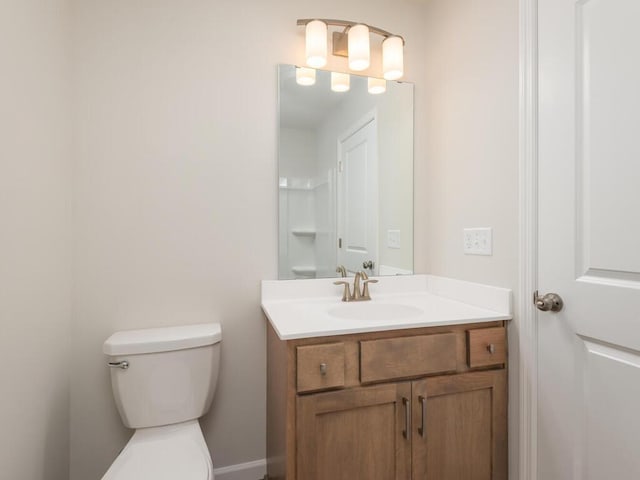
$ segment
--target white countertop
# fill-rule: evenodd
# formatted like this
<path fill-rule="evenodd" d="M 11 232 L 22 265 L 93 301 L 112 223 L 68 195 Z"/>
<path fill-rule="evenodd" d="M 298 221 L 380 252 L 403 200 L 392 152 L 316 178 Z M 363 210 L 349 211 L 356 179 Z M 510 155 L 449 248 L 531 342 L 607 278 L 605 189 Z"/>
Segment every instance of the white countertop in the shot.
<path fill-rule="evenodd" d="M 511 290 L 428 275 L 410 275 L 406 276 L 378 277 L 379 283 L 370 285 L 372 301 L 346 303 L 341 301 L 342 287 L 333 285 L 334 279 L 262 281 L 262 308 L 280 339 L 284 340 L 368 332 L 507 320 L 512 319 Z"/>

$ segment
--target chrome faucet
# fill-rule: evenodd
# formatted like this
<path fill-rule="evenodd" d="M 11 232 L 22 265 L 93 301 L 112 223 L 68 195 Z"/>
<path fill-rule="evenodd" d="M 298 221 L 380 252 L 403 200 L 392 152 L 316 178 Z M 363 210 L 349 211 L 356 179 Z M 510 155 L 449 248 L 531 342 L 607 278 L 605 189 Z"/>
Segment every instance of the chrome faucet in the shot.
<path fill-rule="evenodd" d="M 362 271 L 355 274 L 353 286 L 353 294 L 351 291 L 349 282 L 345 281 L 335 281 L 334 285 L 344 285 L 342 300 L 343 302 L 358 301 L 364 301 L 371 300 L 368 287 L 369 283 L 376 283 L 379 281 L 375 279 L 369 279 L 365 272 Z M 361 281 L 363 285 L 361 289 Z"/>

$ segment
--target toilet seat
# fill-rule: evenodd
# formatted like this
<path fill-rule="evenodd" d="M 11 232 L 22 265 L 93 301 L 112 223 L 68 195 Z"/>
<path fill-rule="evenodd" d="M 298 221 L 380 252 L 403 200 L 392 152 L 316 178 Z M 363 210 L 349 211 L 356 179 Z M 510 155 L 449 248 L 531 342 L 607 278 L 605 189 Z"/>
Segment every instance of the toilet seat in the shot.
<path fill-rule="evenodd" d="M 138 429 L 101 480 L 213 480 L 213 470 L 210 455 L 197 419 L 182 423 L 158 427 Z"/>

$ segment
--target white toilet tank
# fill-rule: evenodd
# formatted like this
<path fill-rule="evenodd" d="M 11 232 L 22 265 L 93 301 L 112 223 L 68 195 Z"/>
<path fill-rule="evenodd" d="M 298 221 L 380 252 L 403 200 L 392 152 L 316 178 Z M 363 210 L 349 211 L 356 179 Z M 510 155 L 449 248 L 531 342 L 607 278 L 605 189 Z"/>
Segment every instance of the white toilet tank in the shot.
<path fill-rule="evenodd" d="M 124 424 L 132 429 L 155 427 L 183 422 L 201 417 L 209 410 L 214 394 L 218 376 L 221 329 L 219 323 L 124 331 L 116 332 L 105 341 L 103 348 L 111 368 L 111 381 L 116 404 Z"/>

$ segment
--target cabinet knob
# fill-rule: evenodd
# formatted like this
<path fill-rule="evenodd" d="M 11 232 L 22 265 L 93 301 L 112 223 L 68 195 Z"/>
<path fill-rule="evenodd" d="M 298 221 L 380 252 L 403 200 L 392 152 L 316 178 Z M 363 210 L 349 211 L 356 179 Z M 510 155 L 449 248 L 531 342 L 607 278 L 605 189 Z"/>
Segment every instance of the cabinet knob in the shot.
<path fill-rule="evenodd" d="M 319 367 L 321 375 L 324 376 L 327 374 L 327 368 L 328 368 L 326 363 L 321 363 Z"/>
<path fill-rule="evenodd" d="M 487 348 L 486 346 L 488 352 L 493 355 L 495 352 L 495 346 L 492 342 L 492 344 L 487 345 Z"/>

